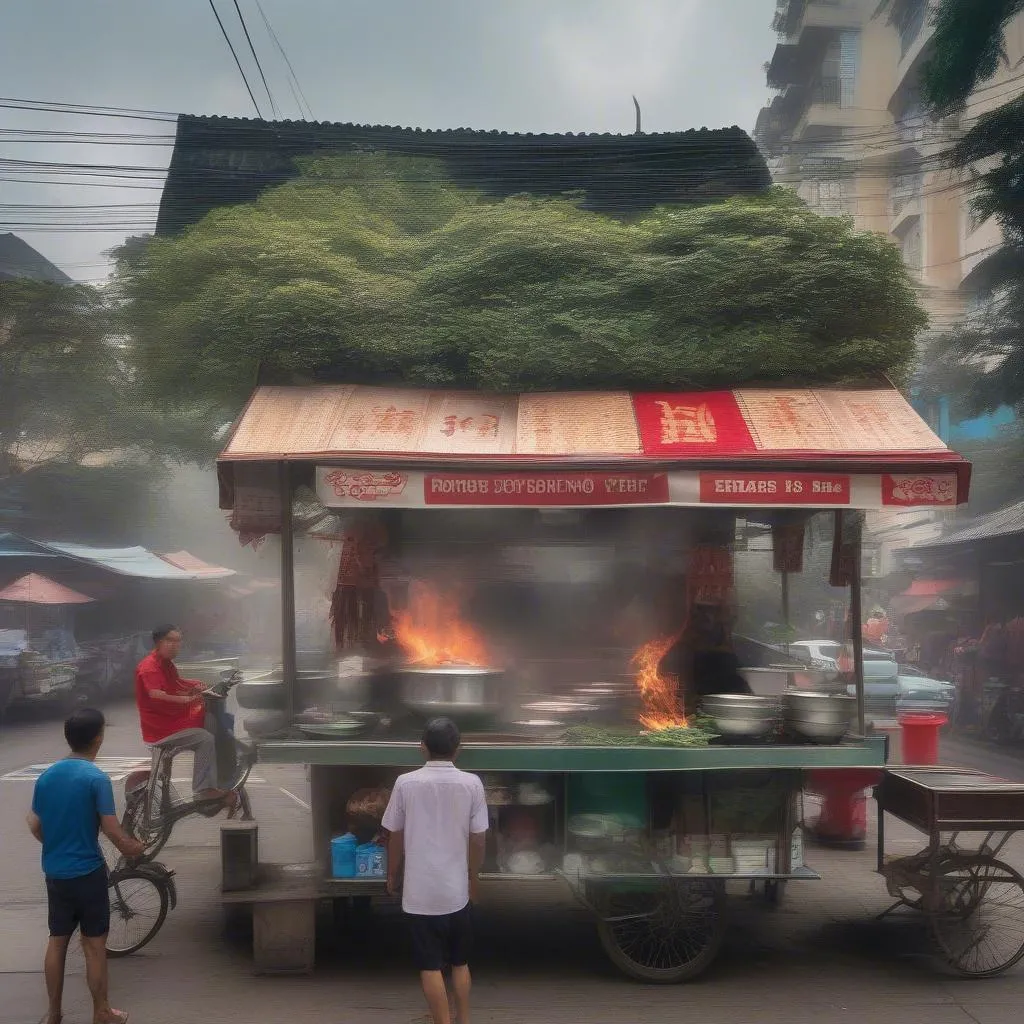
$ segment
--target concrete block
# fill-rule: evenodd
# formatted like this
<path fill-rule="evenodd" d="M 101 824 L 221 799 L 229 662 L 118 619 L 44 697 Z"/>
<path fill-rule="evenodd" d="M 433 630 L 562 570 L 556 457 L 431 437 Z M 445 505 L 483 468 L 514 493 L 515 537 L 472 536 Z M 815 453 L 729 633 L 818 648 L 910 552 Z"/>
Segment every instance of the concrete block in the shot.
<path fill-rule="evenodd" d="M 254 822 L 228 822 L 221 827 L 222 892 L 234 892 L 249 889 L 256 884 L 259 861 L 258 836 L 258 825 Z"/>
<path fill-rule="evenodd" d="M 253 906 L 253 936 L 254 970 L 260 975 L 312 974 L 315 961 L 315 919 L 316 901 L 311 899 L 260 903 Z"/>

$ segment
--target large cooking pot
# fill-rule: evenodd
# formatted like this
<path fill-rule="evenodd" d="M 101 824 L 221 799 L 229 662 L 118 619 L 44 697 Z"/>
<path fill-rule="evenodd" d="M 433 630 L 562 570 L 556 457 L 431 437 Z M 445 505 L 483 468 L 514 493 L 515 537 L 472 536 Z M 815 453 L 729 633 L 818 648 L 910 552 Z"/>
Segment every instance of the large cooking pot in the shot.
<path fill-rule="evenodd" d="M 504 675 L 502 670 L 483 667 L 457 666 L 424 667 L 406 666 L 399 670 L 401 703 L 408 709 L 423 718 L 448 717 L 460 724 L 471 721 L 477 723 L 483 720 L 492 720 L 501 708 L 500 686 Z"/>

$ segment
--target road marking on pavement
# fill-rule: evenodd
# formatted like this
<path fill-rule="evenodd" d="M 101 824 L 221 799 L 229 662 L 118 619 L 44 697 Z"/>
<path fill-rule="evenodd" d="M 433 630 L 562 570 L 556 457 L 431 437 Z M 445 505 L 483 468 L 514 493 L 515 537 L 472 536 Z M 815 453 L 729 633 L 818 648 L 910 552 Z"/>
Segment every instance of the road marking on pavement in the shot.
<path fill-rule="evenodd" d="M 112 781 L 122 781 L 135 771 L 147 768 L 151 765 L 151 758 L 138 756 L 132 757 L 96 757 L 95 765 L 109 775 Z M 39 776 L 56 762 L 50 762 L 41 764 L 34 764 L 12 771 L 0 776 L 0 781 L 29 781 L 34 782 Z"/>
<path fill-rule="evenodd" d="M 152 758 L 137 756 L 133 757 L 101 756 L 96 758 L 95 764 L 110 777 L 113 782 L 120 782 L 127 778 L 132 772 L 150 768 Z M 35 782 L 39 776 L 56 762 L 33 764 L 12 771 L 0 776 L 0 781 Z M 189 778 L 173 778 L 172 782 L 178 785 L 191 783 Z M 247 784 L 265 784 L 265 780 L 251 776 Z"/>
<path fill-rule="evenodd" d="M 293 793 L 283 787 L 278 787 L 280 792 L 288 797 L 307 811 L 311 810 L 310 805 Z"/>

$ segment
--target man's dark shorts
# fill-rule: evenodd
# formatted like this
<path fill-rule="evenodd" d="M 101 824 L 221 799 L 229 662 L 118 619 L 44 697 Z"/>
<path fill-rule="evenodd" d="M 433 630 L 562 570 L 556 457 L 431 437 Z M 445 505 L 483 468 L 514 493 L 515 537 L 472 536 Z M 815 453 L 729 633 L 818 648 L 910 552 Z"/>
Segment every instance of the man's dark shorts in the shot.
<path fill-rule="evenodd" d="M 409 925 L 415 965 L 419 971 L 439 971 L 447 966 L 458 967 L 467 965 L 472 947 L 472 927 L 471 904 L 467 904 L 462 910 L 448 915 L 430 916 L 406 914 Z"/>
<path fill-rule="evenodd" d="M 47 879 L 49 934 L 55 937 L 71 937 L 77 926 L 83 937 L 95 938 L 106 935 L 109 930 L 110 917 L 107 872 L 104 866 L 87 875 L 69 879 Z"/>

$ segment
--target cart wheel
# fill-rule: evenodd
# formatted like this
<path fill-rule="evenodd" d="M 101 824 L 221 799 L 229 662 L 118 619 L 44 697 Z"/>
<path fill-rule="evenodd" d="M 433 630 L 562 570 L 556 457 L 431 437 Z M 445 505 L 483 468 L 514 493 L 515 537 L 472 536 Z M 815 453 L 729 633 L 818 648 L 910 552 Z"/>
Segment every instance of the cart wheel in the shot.
<path fill-rule="evenodd" d="M 978 855 L 964 855 L 947 861 L 939 871 L 937 896 L 926 896 L 922 902 L 927 908 L 932 930 L 944 960 L 957 973 L 971 977 L 989 977 L 1002 973 L 1024 957 L 1024 879 L 1013 867 L 992 858 Z"/>
<path fill-rule="evenodd" d="M 719 881 L 687 880 L 674 882 L 652 889 L 626 890 L 608 893 L 598 925 L 600 941 L 607 955 L 617 968 L 633 979 L 657 983 L 676 983 L 696 977 L 712 963 L 722 944 L 726 926 L 724 885 Z"/>

